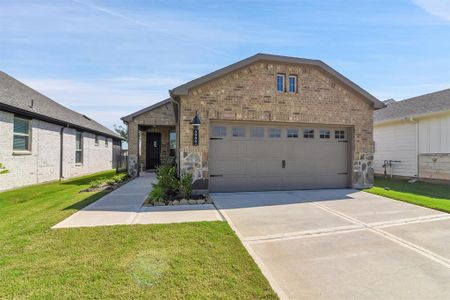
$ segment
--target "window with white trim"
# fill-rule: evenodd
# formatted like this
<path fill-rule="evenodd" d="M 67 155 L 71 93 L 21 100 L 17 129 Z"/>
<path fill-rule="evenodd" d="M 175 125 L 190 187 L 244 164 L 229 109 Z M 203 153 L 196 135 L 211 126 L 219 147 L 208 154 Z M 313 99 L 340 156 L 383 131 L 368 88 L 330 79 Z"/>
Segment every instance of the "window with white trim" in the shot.
<path fill-rule="evenodd" d="M 76 138 L 75 157 L 75 163 L 79 164 L 83 163 L 83 133 L 78 131 L 76 131 Z"/>
<path fill-rule="evenodd" d="M 298 138 L 299 136 L 299 130 L 297 129 L 290 128 L 288 129 L 287 130 L 287 138 Z"/>
<path fill-rule="evenodd" d="M 303 132 L 303 137 L 306 139 L 313 139 L 314 137 L 314 129 L 304 129 Z"/>
<path fill-rule="evenodd" d="M 250 129 L 250 136 L 252 137 L 263 138 L 264 136 L 264 128 L 260 127 L 255 127 Z"/>
<path fill-rule="evenodd" d="M 297 93 L 297 76 L 295 75 L 289 75 L 289 92 L 292 93 Z"/>
<path fill-rule="evenodd" d="M 345 139 L 345 131 L 343 130 L 335 130 L 335 139 Z"/>
<path fill-rule="evenodd" d="M 13 151 L 31 151 L 31 120 L 14 116 L 13 142 Z"/>
<path fill-rule="evenodd" d="M 281 129 L 279 128 L 269 128 L 269 138 L 280 138 L 281 136 Z"/>
<path fill-rule="evenodd" d="M 321 129 L 320 132 L 320 138 L 323 139 L 330 139 L 331 133 L 330 135 L 330 130 Z"/>
<path fill-rule="evenodd" d="M 277 91 L 280 92 L 285 92 L 285 74 L 277 74 L 276 81 L 277 87 Z"/>
<path fill-rule="evenodd" d="M 233 127 L 232 130 L 232 136 L 235 137 L 245 137 L 245 128 L 243 127 Z"/>
<path fill-rule="evenodd" d="M 227 128 L 224 126 L 214 126 L 212 131 L 212 135 L 215 137 L 222 137 L 227 135 Z"/>

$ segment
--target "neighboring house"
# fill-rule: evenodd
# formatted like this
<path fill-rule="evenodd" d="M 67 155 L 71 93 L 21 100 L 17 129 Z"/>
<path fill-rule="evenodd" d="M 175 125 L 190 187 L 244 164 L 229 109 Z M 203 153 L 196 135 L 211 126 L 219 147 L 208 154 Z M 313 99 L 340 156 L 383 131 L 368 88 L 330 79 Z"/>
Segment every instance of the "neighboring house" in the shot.
<path fill-rule="evenodd" d="M 115 162 L 116 156 L 120 154 L 122 137 L 91 119 L 67 108 L 57 103 L 4 73 L 0 71 L 0 162 L 7 171 L 0 175 L 0 190 L 4 190 L 38 183 L 77 176 L 105 170 L 112 169 Z"/>
<path fill-rule="evenodd" d="M 374 169 L 377 174 L 384 174 L 385 169 L 383 166 L 386 162 L 393 161 L 386 169 L 388 175 L 411 177 L 417 177 L 425 179 L 450 180 L 450 89 L 445 90 L 396 102 L 392 102 L 385 108 L 374 112 L 374 128 L 375 154 Z"/>
<path fill-rule="evenodd" d="M 373 181 L 373 111 L 385 105 L 380 101 L 321 61 L 265 54 L 258 54 L 172 89 L 170 93 L 170 98 L 121 119 L 128 124 L 129 136 L 129 173 L 137 176 L 140 170 L 153 169 L 164 157 L 176 159 L 179 174 L 188 172 L 193 173 L 194 189 L 213 191 L 247 191 L 353 187 L 360 188 L 372 185 Z M 191 123 L 202 122 L 198 127 Z"/>

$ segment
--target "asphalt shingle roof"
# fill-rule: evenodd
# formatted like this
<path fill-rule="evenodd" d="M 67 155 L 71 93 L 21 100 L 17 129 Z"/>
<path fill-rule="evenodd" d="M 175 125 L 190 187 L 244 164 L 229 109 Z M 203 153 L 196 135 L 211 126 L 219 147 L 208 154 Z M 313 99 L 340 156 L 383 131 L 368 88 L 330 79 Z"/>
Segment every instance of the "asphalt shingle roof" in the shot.
<path fill-rule="evenodd" d="M 444 90 L 411 98 L 393 103 L 384 108 L 374 112 L 374 122 L 381 122 L 391 120 L 396 120 L 433 113 L 450 110 L 450 89 Z"/>
<path fill-rule="evenodd" d="M 81 128 L 87 131 L 91 131 L 95 133 L 103 134 L 107 136 L 122 139 L 118 134 L 95 121 L 83 115 L 65 107 L 31 88 L 5 73 L 0 71 L 0 109 L 2 103 L 7 107 L 15 108 L 26 113 L 27 112 L 36 116 L 40 116 L 44 119 L 50 119 Z"/>

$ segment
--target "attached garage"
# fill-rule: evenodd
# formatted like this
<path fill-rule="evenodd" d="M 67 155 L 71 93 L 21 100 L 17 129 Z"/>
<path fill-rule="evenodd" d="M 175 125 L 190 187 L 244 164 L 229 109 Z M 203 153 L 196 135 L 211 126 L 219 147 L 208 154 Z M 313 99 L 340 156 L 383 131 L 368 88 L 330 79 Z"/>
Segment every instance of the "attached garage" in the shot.
<path fill-rule="evenodd" d="M 385 107 L 383 103 L 322 61 L 266 54 L 257 54 L 170 90 L 176 124 L 177 143 L 176 149 L 179 174 L 192 173 L 194 190 L 215 192 L 282 190 L 331 188 L 365 188 L 373 186 L 373 110 Z"/>
<path fill-rule="evenodd" d="M 349 139 L 351 128 L 339 126 L 310 124 L 293 124 L 254 122 L 256 123 L 223 122 L 211 122 L 210 126 L 209 151 L 209 191 L 214 192 L 225 192 L 248 191 L 308 189 L 329 188 L 345 188 L 350 186 L 349 165 L 350 158 Z"/>

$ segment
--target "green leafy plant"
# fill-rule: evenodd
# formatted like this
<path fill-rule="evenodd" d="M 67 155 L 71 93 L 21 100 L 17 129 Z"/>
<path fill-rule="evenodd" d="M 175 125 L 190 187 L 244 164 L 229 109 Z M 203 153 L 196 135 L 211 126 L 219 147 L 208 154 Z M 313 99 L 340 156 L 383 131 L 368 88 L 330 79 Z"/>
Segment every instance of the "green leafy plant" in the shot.
<path fill-rule="evenodd" d="M 171 199 L 176 196 L 179 192 L 179 181 L 177 177 L 177 172 L 175 167 L 171 165 L 167 164 L 163 164 L 158 167 L 156 171 L 158 183 L 157 184 L 162 190 L 167 199 Z"/>
<path fill-rule="evenodd" d="M 183 198 L 191 198 L 192 194 L 192 185 L 191 187 L 192 182 L 192 178 L 193 178 L 192 174 L 188 173 L 181 175 L 180 184 L 180 193 Z"/>
<path fill-rule="evenodd" d="M 4 174 L 9 173 L 9 170 L 4 167 L 2 163 L 0 163 L 0 174 Z"/>
<path fill-rule="evenodd" d="M 165 202 L 165 194 L 163 188 L 158 184 L 154 184 L 152 189 L 150 193 L 149 192 L 150 203 L 154 204 L 156 202 Z"/>

